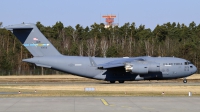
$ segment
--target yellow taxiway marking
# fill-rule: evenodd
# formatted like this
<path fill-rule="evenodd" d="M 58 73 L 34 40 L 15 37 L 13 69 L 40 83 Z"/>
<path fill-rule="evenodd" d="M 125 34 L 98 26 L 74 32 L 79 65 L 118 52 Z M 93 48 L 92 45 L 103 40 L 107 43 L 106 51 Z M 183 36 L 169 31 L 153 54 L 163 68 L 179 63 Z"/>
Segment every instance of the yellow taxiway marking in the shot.
<path fill-rule="evenodd" d="M 102 103 L 107 106 L 110 105 L 108 103 L 105 99 L 101 99 Z"/>
<path fill-rule="evenodd" d="M 108 105 L 110 104 L 104 99 L 101 99 L 102 103 L 106 106 L 116 107 L 115 106 L 117 105 L 111 105 L 113 104 Z M 130 108 L 132 107 L 126 106 L 119 106 L 122 108 Z"/>

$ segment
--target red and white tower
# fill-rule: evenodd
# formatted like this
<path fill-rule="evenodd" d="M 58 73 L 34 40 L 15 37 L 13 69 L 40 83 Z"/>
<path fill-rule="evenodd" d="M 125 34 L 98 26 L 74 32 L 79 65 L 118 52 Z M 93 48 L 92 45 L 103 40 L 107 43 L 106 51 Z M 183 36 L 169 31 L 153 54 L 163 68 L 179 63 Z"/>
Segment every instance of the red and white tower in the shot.
<path fill-rule="evenodd" d="M 101 17 L 106 18 L 105 23 L 106 21 L 105 28 L 107 28 L 111 26 L 118 26 L 118 24 L 114 24 L 114 18 L 116 18 L 116 15 L 110 15 L 112 14 L 108 15 L 104 15 Z"/>

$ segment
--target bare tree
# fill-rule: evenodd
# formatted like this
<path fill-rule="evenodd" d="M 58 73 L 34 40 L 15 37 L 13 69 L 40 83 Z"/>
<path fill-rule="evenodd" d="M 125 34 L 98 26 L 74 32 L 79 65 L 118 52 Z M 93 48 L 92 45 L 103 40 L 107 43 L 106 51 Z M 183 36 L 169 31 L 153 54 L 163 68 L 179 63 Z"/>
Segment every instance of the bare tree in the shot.
<path fill-rule="evenodd" d="M 23 47 L 22 45 L 20 48 L 20 55 L 18 61 L 18 74 L 21 74 L 22 66 L 22 62 L 21 61 L 22 59 Z"/>
<path fill-rule="evenodd" d="M 61 32 L 62 40 L 63 48 L 65 48 L 65 44 L 66 40 L 65 42 L 66 39 L 64 27 Z"/>
<path fill-rule="evenodd" d="M 151 55 L 152 57 L 154 55 L 154 51 L 155 47 L 154 49 L 155 42 L 153 38 L 152 37 L 151 46 Z"/>
<path fill-rule="evenodd" d="M 87 52 L 86 52 L 88 56 L 91 56 L 91 51 L 92 43 L 91 39 L 89 40 L 87 40 Z"/>
<path fill-rule="evenodd" d="M 129 56 L 131 56 L 132 52 L 132 37 L 130 37 L 129 40 Z"/>
<path fill-rule="evenodd" d="M 146 55 L 149 56 L 149 40 L 145 40 L 144 43 L 145 45 Z"/>
<path fill-rule="evenodd" d="M 74 43 L 75 42 L 77 37 L 77 33 L 76 30 L 74 30 L 72 35 L 73 39 Z"/>
<path fill-rule="evenodd" d="M 93 56 L 96 56 L 97 45 L 98 41 L 96 38 L 96 36 L 94 40 L 92 38 L 93 42 L 92 49 L 93 53 Z"/>
<path fill-rule="evenodd" d="M 79 46 L 79 55 L 82 56 L 83 56 L 83 42 L 81 42 L 81 44 Z"/>
<path fill-rule="evenodd" d="M 64 50 L 65 48 L 68 52 L 69 50 L 70 41 L 67 41 L 67 38 L 64 43 Z"/>
<path fill-rule="evenodd" d="M 106 53 L 108 48 L 108 44 L 106 40 L 104 39 L 102 39 L 100 44 L 101 46 L 101 52 L 104 57 L 106 57 Z"/>
<path fill-rule="evenodd" d="M 90 38 L 92 39 L 87 40 L 87 49 L 88 47 L 87 54 L 89 56 L 95 56 L 96 54 L 95 55 L 97 48 L 97 42 L 96 38 L 94 39 Z"/>

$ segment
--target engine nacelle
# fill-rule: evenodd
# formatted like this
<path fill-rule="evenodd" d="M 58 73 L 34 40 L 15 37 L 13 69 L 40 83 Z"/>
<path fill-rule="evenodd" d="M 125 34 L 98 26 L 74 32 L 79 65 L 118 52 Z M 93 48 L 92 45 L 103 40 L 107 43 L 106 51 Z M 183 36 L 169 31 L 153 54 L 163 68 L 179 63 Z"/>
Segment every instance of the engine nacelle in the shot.
<path fill-rule="evenodd" d="M 125 68 L 126 72 L 130 72 L 136 74 L 148 74 L 148 72 L 160 72 L 160 64 L 158 63 L 153 62 L 141 61 L 135 61 L 137 62 L 127 63 L 126 62 Z"/>
<path fill-rule="evenodd" d="M 135 62 L 133 63 L 126 63 L 125 68 L 126 72 L 129 72 L 139 74 L 147 74 L 148 72 L 148 64 L 147 63 L 139 62 Z"/>

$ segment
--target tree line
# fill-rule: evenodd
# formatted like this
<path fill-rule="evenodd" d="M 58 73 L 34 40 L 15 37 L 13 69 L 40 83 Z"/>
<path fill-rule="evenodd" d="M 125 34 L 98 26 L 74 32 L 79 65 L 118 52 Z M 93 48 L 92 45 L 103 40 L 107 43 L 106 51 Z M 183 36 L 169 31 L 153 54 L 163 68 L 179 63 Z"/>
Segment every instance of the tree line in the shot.
<path fill-rule="evenodd" d="M 95 23 L 90 26 L 83 27 L 79 23 L 75 27 L 69 26 L 64 26 L 62 22 L 58 21 L 52 26 L 45 26 L 38 22 L 36 24 L 39 29 L 49 40 L 62 54 L 76 56 L 84 56 L 107 57 L 120 57 L 151 56 L 171 56 L 183 58 L 189 60 L 199 68 L 200 62 L 200 24 L 198 25 L 194 22 L 192 22 L 188 25 L 173 22 L 173 23 L 168 22 L 162 25 L 158 25 L 152 30 L 148 28 L 145 28 L 145 25 L 141 25 L 136 27 L 135 23 L 126 23 L 122 26 L 117 26 L 113 27 L 105 28 L 103 23 L 99 24 Z M 40 74 L 41 68 L 36 66 L 32 64 L 22 62 L 21 60 L 27 58 L 33 57 L 11 32 L 1 27 L 0 32 L 0 75 L 25 74 Z M 44 69 L 47 74 L 56 72 L 50 70 Z M 2 26 L 2 22 L 0 26 Z"/>

